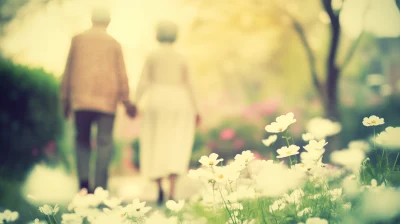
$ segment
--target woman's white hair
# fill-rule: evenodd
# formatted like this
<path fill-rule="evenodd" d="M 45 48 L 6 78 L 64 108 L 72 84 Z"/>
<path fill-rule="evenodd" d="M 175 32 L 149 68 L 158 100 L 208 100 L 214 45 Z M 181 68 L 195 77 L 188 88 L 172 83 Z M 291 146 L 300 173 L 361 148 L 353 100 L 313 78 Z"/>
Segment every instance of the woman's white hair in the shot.
<path fill-rule="evenodd" d="M 166 42 L 171 43 L 175 42 L 175 41 L 177 37 L 178 28 L 176 24 L 170 21 L 163 21 L 158 23 L 156 28 L 157 34 L 157 40 L 160 42 Z"/>
<path fill-rule="evenodd" d="M 110 23 L 111 19 L 110 12 L 110 10 L 104 7 L 94 7 L 92 10 L 92 16 L 91 18 L 93 23 L 100 24 L 98 23 L 106 24 Z"/>

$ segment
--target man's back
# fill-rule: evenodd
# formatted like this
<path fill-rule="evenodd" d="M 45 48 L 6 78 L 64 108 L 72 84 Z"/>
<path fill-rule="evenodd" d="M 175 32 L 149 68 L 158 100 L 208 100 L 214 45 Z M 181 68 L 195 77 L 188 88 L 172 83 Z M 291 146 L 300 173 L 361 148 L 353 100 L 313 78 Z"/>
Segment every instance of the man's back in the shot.
<path fill-rule="evenodd" d="M 96 26 L 74 37 L 71 44 L 71 48 L 65 75 L 68 87 L 65 93 L 69 97 L 73 110 L 93 110 L 108 113 L 114 113 L 118 102 L 122 98 L 128 98 L 128 86 L 124 63 L 120 45 L 116 40 L 106 33 L 105 27 L 96 27 Z"/>

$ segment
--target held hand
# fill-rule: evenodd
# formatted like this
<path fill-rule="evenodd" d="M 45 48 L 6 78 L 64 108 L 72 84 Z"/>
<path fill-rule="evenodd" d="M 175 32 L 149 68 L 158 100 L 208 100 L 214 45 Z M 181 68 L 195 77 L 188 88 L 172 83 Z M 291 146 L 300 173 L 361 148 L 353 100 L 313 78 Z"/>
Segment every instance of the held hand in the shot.
<path fill-rule="evenodd" d="M 137 114 L 137 107 L 133 104 L 129 102 L 130 103 L 126 103 L 125 106 L 126 111 L 127 115 L 131 118 L 135 118 Z"/>
<path fill-rule="evenodd" d="M 197 114 L 196 117 L 195 121 L 196 123 L 196 127 L 199 127 L 201 122 L 201 118 L 199 114 Z"/>

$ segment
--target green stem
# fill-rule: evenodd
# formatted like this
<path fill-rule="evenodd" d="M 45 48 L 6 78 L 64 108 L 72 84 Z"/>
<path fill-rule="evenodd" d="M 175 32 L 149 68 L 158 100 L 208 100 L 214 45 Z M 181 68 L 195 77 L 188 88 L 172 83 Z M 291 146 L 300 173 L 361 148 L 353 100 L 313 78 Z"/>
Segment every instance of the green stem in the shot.
<path fill-rule="evenodd" d="M 265 216 L 263 210 L 264 212 L 263 204 L 259 198 L 258 203 L 259 201 L 259 205 L 261 209 L 261 214 L 263 222 L 263 223 L 267 223 Z"/>
<path fill-rule="evenodd" d="M 52 222 L 49 215 L 46 215 L 45 217 L 46 221 L 48 224 L 52 224 Z"/>
<path fill-rule="evenodd" d="M 292 165 L 292 163 L 291 156 L 289 156 L 290 164 L 290 168 Z"/>
<path fill-rule="evenodd" d="M 289 140 L 288 131 L 290 130 L 287 129 L 284 137 L 286 140 L 288 147 L 290 146 L 289 142 L 288 138 Z"/>
<path fill-rule="evenodd" d="M 227 205 L 227 204 L 224 199 L 220 188 L 219 189 L 219 190 L 221 197 L 222 200 L 229 215 L 233 223 L 236 224 L 236 222 Z"/>
<path fill-rule="evenodd" d="M 376 148 L 376 134 L 375 125 L 373 129 L 374 131 L 374 151 Z"/>
<path fill-rule="evenodd" d="M 55 223 L 58 224 L 58 223 L 54 215 L 54 213 L 52 216 L 54 220 Z"/>
<path fill-rule="evenodd" d="M 394 171 L 396 165 L 399 157 L 400 152 L 399 152 L 396 157 L 393 167 L 392 171 Z"/>

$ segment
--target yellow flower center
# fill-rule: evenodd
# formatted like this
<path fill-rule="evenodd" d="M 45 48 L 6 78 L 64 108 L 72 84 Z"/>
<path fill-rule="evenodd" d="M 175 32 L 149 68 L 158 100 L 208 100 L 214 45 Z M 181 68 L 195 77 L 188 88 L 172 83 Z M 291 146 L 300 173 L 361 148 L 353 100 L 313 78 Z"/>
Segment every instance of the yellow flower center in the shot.
<path fill-rule="evenodd" d="M 371 121 L 372 124 L 376 124 L 376 121 L 374 120 Z"/>
<path fill-rule="evenodd" d="M 210 165 L 214 165 L 214 161 L 210 161 L 209 164 Z"/>
<path fill-rule="evenodd" d="M 223 179 L 225 177 L 223 176 L 225 175 L 222 174 L 218 175 L 218 177 L 219 179 Z"/>

